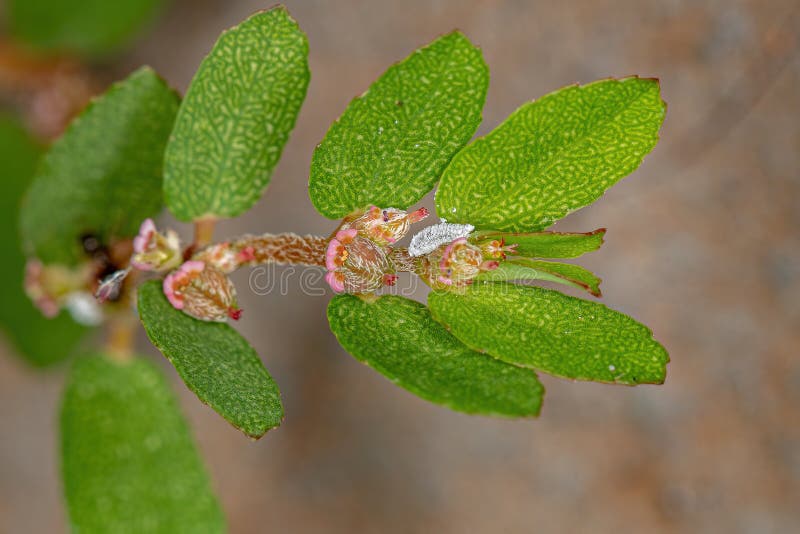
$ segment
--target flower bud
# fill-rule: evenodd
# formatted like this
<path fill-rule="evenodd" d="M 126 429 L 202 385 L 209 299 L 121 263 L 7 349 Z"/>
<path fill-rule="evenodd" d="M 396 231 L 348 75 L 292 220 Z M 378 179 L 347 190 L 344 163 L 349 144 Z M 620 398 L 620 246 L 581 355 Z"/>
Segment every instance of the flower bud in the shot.
<path fill-rule="evenodd" d="M 59 311 L 65 304 L 70 294 L 86 290 L 88 284 L 91 277 L 91 265 L 87 264 L 74 268 L 69 268 L 62 265 L 43 265 L 38 259 L 32 259 L 27 262 L 25 269 L 24 289 L 28 296 L 45 317 L 52 318 L 58 315 Z"/>
<path fill-rule="evenodd" d="M 330 240 L 326 253 L 326 267 L 328 271 L 325 278 L 333 290 L 338 293 L 363 293 L 375 291 L 384 285 L 392 285 L 396 278 L 384 276 L 391 273 L 392 267 L 384 248 L 377 245 L 374 241 L 360 236 L 355 228 L 340 229 L 334 238 Z"/>
<path fill-rule="evenodd" d="M 225 322 L 228 317 L 238 321 L 243 311 L 237 306 L 235 287 L 225 274 L 205 262 L 193 260 L 185 262 L 179 268 L 168 275 L 163 282 L 163 289 L 167 298 L 174 308 L 181 310 L 191 316 L 204 321 Z"/>
<path fill-rule="evenodd" d="M 385 246 L 396 243 L 406 235 L 412 223 L 419 222 L 428 216 L 428 209 L 422 208 L 410 213 L 394 208 L 381 209 L 373 205 L 361 214 L 348 217 L 341 229 L 355 228 L 360 237 L 369 239 L 381 246 Z"/>
<path fill-rule="evenodd" d="M 139 270 L 148 271 L 168 271 L 180 265 L 182 258 L 178 236 L 174 231 L 168 230 L 165 235 L 158 232 L 152 219 L 148 218 L 142 222 L 138 235 L 133 240 L 134 253 L 131 259 L 131 265 Z"/>
<path fill-rule="evenodd" d="M 485 241 L 478 244 L 486 257 L 497 259 L 506 259 L 507 254 L 516 254 L 516 250 L 517 244 L 505 245 L 505 239 L 503 238 L 497 240 Z"/>
<path fill-rule="evenodd" d="M 446 245 L 441 246 L 427 256 L 428 268 L 427 279 L 435 288 L 461 288 L 471 284 L 474 278 L 481 272 L 496 269 L 499 265 L 498 261 L 484 259 L 484 253 L 479 247 L 469 243 L 465 237 L 457 239 Z"/>
<path fill-rule="evenodd" d="M 239 247 L 238 244 L 224 242 L 209 246 L 197 252 L 191 259 L 205 262 L 225 274 L 231 273 L 243 265 L 254 260 L 254 251 L 252 246 Z"/>

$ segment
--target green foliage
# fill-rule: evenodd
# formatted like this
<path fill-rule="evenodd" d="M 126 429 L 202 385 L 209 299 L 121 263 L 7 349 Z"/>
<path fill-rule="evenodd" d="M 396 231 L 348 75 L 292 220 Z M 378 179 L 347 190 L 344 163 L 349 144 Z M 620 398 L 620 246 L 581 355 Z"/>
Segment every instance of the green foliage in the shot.
<path fill-rule="evenodd" d="M 563 284 L 587 291 L 598 298 L 601 294 L 599 286 L 601 280 L 592 273 L 581 266 L 570 264 L 526 259 L 528 258 L 518 258 L 507 262 L 502 262 L 497 269 L 484 272 L 478 275 L 477 280 L 500 281 L 525 281 L 538 280 L 554 282 Z"/>
<path fill-rule="evenodd" d="M 254 15 L 239 25 L 223 33 L 210 53 L 201 64 L 185 96 L 166 152 L 164 189 L 167 206 L 179 220 L 189 221 L 209 217 L 222 218 L 238 216 L 254 205 L 267 185 L 295 122 L 306 93 L 309 76 L 307 61 L 308 47 L 306 36 L 282 6 Z"/>
<path fill-rule="evenodd" d="M 249 436 L 258 438 L 270 429 L 278 426 L 283 418 L 283 409 L 278 388 L 254 350 L 243 337 L 227 324 L 204 322 L 193 318 L 172 307 L 164 295 L 159 281 L 150 281 L 140 286 L 138 294 L 138 306 L 140 318 L 150 340 L 167 358 L 174 366 L 185 383 L 202 401 L 210 406 L 233 425 Z"/>
<path fill-rule="evenodd" d="M 636 169 L 644 157 L 655 145 L 666 108 L 659 95 L 658 80 L 634 78 L 603 80 L 583 86 L 569 86 L 521 107 L 487 136 L 478 139 L 458 154 L 444 172 L 436 197 L 437 213 L 451 222 L 472 224 L 479 229 L 519 232 L 530 232 L 543 229 L 568 214 L 595 201 L 609 187 Z"/>
<path fill-rule="evenodd" d="M 603 245 L 606 229 L 599 229 L 592 232 L 584 233 L 567 233 L 547 232 L 525 233 L 505 233 L 490 231 L 476 232 L 475 237 L 479 242 L 503 239 L 506 245 L 516 245 L 515 251 L 517 255 L 525 257 L 542 258 L 573 258 L 598 249 Z"/>
<path fill-rule="evenodd" d="M 621 384 L 662 383 L 665 377 L 668 355 L 662 346 L 652 338 L 652 331 L 629 317 L 599 304 L 540 288 L 488 282 L 472 286 L 462 295 L 450 293 L 431 293 L 428 300 L 433 317 L 444 325 L 461 341 L 475 350 L 484 351 L 506 362 L 543 371 L 559 377 Z"/>
<path fill-rule="evenodd" d="M 76 264 L 84 256 L 79 237 L 91 232 L 107 244 L 115 239 L 135 235 L 142 220 L 159 212 L 162 205 L 161 189 L 163 152 L 178 107 L 178 96 L 150 69 L 144 66 L 124 81 L 113 86 L 102 96 L 91 103 L 84 112 L 73 121 L 60 139 L 55 142 L 42 160 L 21 212 L 21 228 L 25 243 L 31 253 L 46 263 Z"/>
<path fill-rule="evenodd" d="M 425 399 L 462 412 L 510 417 L 537 416 L 540 410 L 544 389 L 532 371 L 515 367 L 468 349 L 431 318 L 427 309 L 419 303 L 398 296 L 384 296 L 371 303 L 352 295 L 339 295 L 331 301 L 328 308 L 328 316 L 331 328 L 342 346 L 359 360 L 373 368 L 398 385 Z"/>
<path fill-rule="evenodd" d="M 62 475 L 72 530 L 83 533 L 212 533 L 225 531 L 224 518 L 177 402 L 160 372 L 146 361 L 139 359 L 126 363 L 118 363 L 104 356 L 91 356 L 77 359 L 69 376 L 61 412 Z"/>
<path fill-rule="evenodd" d="M 39 50 L 51 52 L 69 52 L 91 57 L 102 57 L 116 51 L 136 34 L 155 14 L 164 2 L 159 0 L 9 0 L 7 6 L 7 19 L 12 34 L 27 45 Z"/>
<path fill-rule="evenodd" d="M 489 77 L 481 52 L 461 32 L 453 32 L 416 51 L 403 61 L 391 67 L 362 95 L 353 100 L 339 119 L 334 122 L 313 156 L 309 186 L 311 200 L 318 211 L 329 218 L 340 218 L 355 210 L 371 204 L 404 209 L 421 199 L 435 184 L 448 162 L 470 139 L 480 123 Z"/>
<path fill-rule="evenodd" d="M 4 163 L 0 167 L 0 243 L 3 247 L 3 260 L 0 264 L 0 277 L 3 281 L 3 290 L 0 302 L 0 326 L 13 342 L 22 357 L 28 362 L 37 366 L 48 365 L 62 360 L 68 356 L 87 329 L 75 323 L 67 313 L 60 314 L 57 318 L 50 320 L 43 317 L 24 293 L 23 282 L 25 259 L 20 248 L 18 231 L 19 203 L 33 176 L 35 165 L 42 150 L 29 137 L 15 119 L 0 114 L 0 160 Z"/>

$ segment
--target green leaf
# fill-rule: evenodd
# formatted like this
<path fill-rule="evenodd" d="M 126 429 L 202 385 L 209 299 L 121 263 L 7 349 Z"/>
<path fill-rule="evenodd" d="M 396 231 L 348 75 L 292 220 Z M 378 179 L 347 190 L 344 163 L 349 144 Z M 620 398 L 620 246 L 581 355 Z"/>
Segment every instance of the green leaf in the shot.
<path fill-rule="evenodd" d="M 69 376 L 61 411 L 62 472 L 72 531 L 84 533 L 126 532 L 131 533 L 212 533 L 225 531 L 224 519 L 219 504 L 210 487 L 209 479 L 177 402 L 160 372 L 152 365 L 140 359 L 125 363 L 118 363 L 104 356 L 91 356 L 77 359 Z"/>
<path fill-rule="evenodd" d="M 483 354 L 468 349 L 431 318 L 427 309 L 419 303 L 398 296 L 383 296 L 370 303 L 352 295 L 338 295 L 329 303 L 328 317 L 332 330 L 343 347 L 357 359 L 375 369 L 396 384 L 425 399 L 461 412 L 509 417 L 538 416 L 545 390 L 532 371 L 508 365 Z"/>
<path fill-rule="evenodd" d="M 473 241 L 480 242 L 504 239 L 506 245 L 516 245 L 515 251 L 517 255 L 525 257 L 548 258 L 573 258 L 598 249 L 604 243 L 605 227 L 588 233 L 566 233 L 548 232 L 526 233 L 504 233 L 492 231 L 475 232 Z"/>
<path fill-rule="evenodd" d="M 338 219 L 357 209 L 372 205 L 404 209 L 420 200 L 434 185 L 450 160 L 470 139 L 480 123 L 489 77 L 481 52 L 461 32 L 453 32 L 412 53 L 408 58 L 391 67 L 362 95 L 353 100 L 339 119 L 334 122 L 313 156 L 308 192 L 316 209 L 327 218 Z"/>
<path fill-rule="evenodd" d="M 243 337 L 227 324 L 206 322 L 192 318 L 171 306 L 164 295 L 159 281 L 150 281 L 140 286 L 138 294 L 138 306 L 140 318 L 150 340 L 167 358 L 174 366 L 185 383 L 196 395 L 234 426 L 249 436 L 259 438 L 270 429 L 279 426 L 283 417 L 283 409 L 278 388 L 255 351 Z"/>
<path fill-rule="evenodd" d="M 21 230 L 29 252 L 47 263 L 77 264 L 83 257 L 80 236 L 93 233 L 104 243 L 135 235 L 142 220 L 158 213 L 162 205 L 162 168 L 163 152 L 177 110 L 178 96 L 150 69 L 144 66 L 124 81 L 113 86 L 102 96 L 93 101 L 70 125 L 62 137 L 54 143 L 41 162 L 35 179 L 27 194 L 21 213 Z"/>
<path fill-rule="evenodd" d="M 501 262 L 497 269 L 480 273 L 475 279 L 485 281 L 518 281 L 541 280 L 559 283 L 587 291 L 597 297 L 601 296 L 599 285 L 601 280 L 592 273 L 581 266 L 563 263 L 532 260 L 524 258 L 518 258 L 507 261 Z"/>
<path fill-rule="evenodd" d="M 559 377 L 622 384 L 663 383 L 669 358 L 664 348 L 652 338 L 652 331 L 629 317 L 598 303 L 582 300 L 553 291 L 535 287 L 486 282 L 472 286 L 462 295 L 450 293 L 430 293 L 428 302 L 434 319 L 442 323 L 461 341 L 475 350 L 482 350 L 506 362 L 543 371 Z"/>
<path fill-rule="evenodd" d="M 24 293 L 23 286 L 25 259 L 19 244 L 19 204 L 23 194 L 32 180 L 35 166 L 41 152 L 40 147 L 31 140 L 18 121 L 10 117 L 0 114 L 0 161 L 4 162 L 0 168 L 0 242 L 4 247 L 3 259 L 0 263 L 0 278 L 3 282 L 2 298 L 0 302 L 0 325 L 25 360 L 32 365 L 41 366 L 53 364 L 68 357 L 88 329 L 75 323 L 66 312 L 51 320 L 43 317 Z"/>
<path fill-rule="evenodd" d="M 541 230 L 568 214 L 595 201 L 608 188 L 637 168 L 646 154 L 656 145 L 666 106 L 660 98 L 658 80 L 633 78 L 618 80 L 602 80 L 583 86 L 569 86 L 521 107 L 491 133 L 477 140 L 458 154 L 444 172 L 436 197 L 437 213 L 454 223 L 469 223 L 480 229 L 521 232 Z"/>
<path fill-rule="evenodd" d="M 41 51 L 72 53 L 93 57 L 104 57 L 116 52 L 152 20 L 164 2 L 160 0 L 8 0 L 7 17 L 11 33 L 25 44 Z"/>
<path fill-rule="evenodd" d="M 309 46 L 305 35 L 283 6 L 256 14 L 222 34 L 210 53 L 202 62 L 185 96 L 165 156 L 165 197 L 169 208 L 178 219 L 186 221 L 208 218 L 235 217 L 252 207 L 262 194 L 280 157 L 304 100 L 309 79 L 307 59 Z"/>

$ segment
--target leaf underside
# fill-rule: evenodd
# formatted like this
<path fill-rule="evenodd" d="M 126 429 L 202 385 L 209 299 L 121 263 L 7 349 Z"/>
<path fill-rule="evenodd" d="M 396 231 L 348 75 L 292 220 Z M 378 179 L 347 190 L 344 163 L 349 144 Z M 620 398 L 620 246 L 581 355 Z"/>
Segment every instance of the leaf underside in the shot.
<path fill-rule="evenodd" d="M 283 6 L 269 10 L 257 13 L 237 26 L 223 33 L 208 56 L 202 62 L 186 93 L 166 152 L 164 189 L 167 206 L 178 219 L 188 221 L 210 217 L 227 218 L 238 216 L 253 206 L 261 196 L 281 155 L 305 97 L 309 79 L 307 38 Z"/>
<path fill-rule="evenodd" d="M 255 351 L 243 337 L 227 324 L 206 322 L 195 319 L 172 307 L 164 295 L 159 281 L 149 281 L 140 286 L 138 296 L 138 306 L 140 318 L 150 340 L 171 362 L 189 389 L 230 423 L 249 436 L 258 438 L 270 429 L 279 426 L 283 417 L 283 409 L 278 388 Z"/>
<path fill-rule="evenodd" d="M 501 262 L 497 269 L 483 272 L 477 276 L 475 280 L 488 281 L 531 281 L 535 280 L 559 283 L 587 291 L 594 296 L 601 296 L 599 285 L 601 281 L 598 277 L 583 267 L 571 264 L 517 258 L 509 261 Z"/>
<path fill-rule="evenodd" d="M 332 124 L 321 144 L 314 150 L 309 183 L 309 194 L 316 209 L 327 218 L 337 219 L 369 204 L 404 209 L 420 200 L 435 184 L 448 162 L 470 140 L 480 123 L 489 77 L 481 52 L 461 32 L 454 32 L 437 39 L 388 69 L 364 94 L 352 100 L 342 116 Z"/>
<path fill-rule="evenodd" d="M 538 416 L 544 391 L 533 371 L 512 366 L 483 354 L 468 349 L 431 318 L 427 309 L 419 303 L 398 296 L 383 296 L 370 303 L 352 295 L 338 295 L 329 303 L 328 316 L 331 328 L 342 346 L 357 359 L 371 367 L 399 386 L 427 400 L 461 412 L 508 417 Z"/>
<path fill-rule="evenodd" d="M 46 263 L 74 264 L 84 257 L 80 237 L 87 234 L 94 234 L 104 243 L 135 235 L 143 219 L 158 214 L 162 206 L 162 164 L 164 150 L 178 105 L 178 96 L 149 67 L 143 67 L 93 101 L 69 126 L 63 135 L 51 147 L 40 164 L 21 211 L 21 231 L 28 251 Z"/>
<path fill-rule="evenodd" d="M 471 348 L 484 351 L 506 362 L 543 371 L 559 377 L 622 384 L 663 383 L 669 358 L 664 348 L 652 338 L 652 332 L 645 326 L 628 317 L 601 304 L 580 299 L 542 288 L 501 283 L 484 282 L 473 285 L 462 295 L 450 293 L 430 293 L 428 301 L 433 317 L 448 328 L 458 339 Z"/>
<path fill-rule="evenodd" d="M 71 370 L 61 408 L 61 452 L 63 481 L 72 531 L 85 533 L 127 532 L 170 533 L 216 533 L 225 531 L 224 519 L 219 504 L 210 487 L 209 479 L 178 405 L 163 376 L 154 366 L 139 358 L 127 363 L 119 363 L 99 355 L 79 358 Z"/>
<path fill-rule="evenodd" d="M 456 155 L 443 174 L 436 196 L 437 213 L 451 222 L 473 224 L 476 228 L 516 232 L 531 232 L 543 229 L 571 212 L 592 203 L 617 181 L 634 171 L 656 144 L 665 111 L 657 80 L 634 78 L 603 80 L 583 86 L 569 86 L 519 108 L 491 133 L 475 141 Z"/>

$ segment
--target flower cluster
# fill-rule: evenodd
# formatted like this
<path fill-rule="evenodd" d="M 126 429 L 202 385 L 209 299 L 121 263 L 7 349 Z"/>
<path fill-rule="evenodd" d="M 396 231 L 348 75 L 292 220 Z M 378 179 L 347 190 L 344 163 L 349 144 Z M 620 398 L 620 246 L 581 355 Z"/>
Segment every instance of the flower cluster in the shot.
<path fill-rule="evenodd" d="M 179 269 L 175 270 L 165 277 L 163 284 L 164 293 L 173 307 L 201 320 L 220 322 L 224 322 L 229 318 L 236 320 L 240 318 L 242 311 L 236 303 L 236 290 L 229 278 L 223 273 L 205 262 L 193 260 L 182 263 Z"/>
<path fill-rule="evenodd" d="M 392 208 L 381 209 L 376 206 L 371 206 L 365 210 L 348 216 L 330 240 L 325 254 L 326 280 L 332 289 L 338 293 L 368 293 L 376 291 L 385 285 L 394 285 L 397 278 L 395 265 L 391 259 L 389 246 L 397 242 L 407 234 L 411 224 L 421 221 L 429 215 L 425 207 L 410 213 L 403 210 Z"/>
<path fill-rule="evenodd" d="M 499 265 L 498 261 L 485 259 L 483 250 L 479 247 L 468 242 L 467 237 L 462 237 L 438 248 L 428 255 L 427 260 L 429 268 L 427 275 L 430 284 L 437 288 L 460 288 L 471 284 L 475 277 L 482 272 L 496 269 Z"/>
<path fill-rule="evenodd" d="M 62 308 L 66 308 L 77 322 L 91 326 L 101 323 L 103 319 L 103 313 L 88 290 L 93 282 L 94 272 L 93 265 L 89 262 L 73 268 L 60 265 L 44 265 L 35 258 L 27 262 L 25 271 L 24 288 L 27 295 L 44 316 L 50 318 L 56 317 Z"/>
<path fill-rule="evenodd" d="M 180 243 L 177 235 L 174 231 L 168 230 L 165 235 L 158 232 L 152 219 L 147 218 L 141 225 L 139 232 L 133 241 L 134 254 L 131 258 L 131 264 L 134 268 L 144 271 L 155 271 L 159 272 L 168 271 L 180 265 L 182 258 Z"/>

